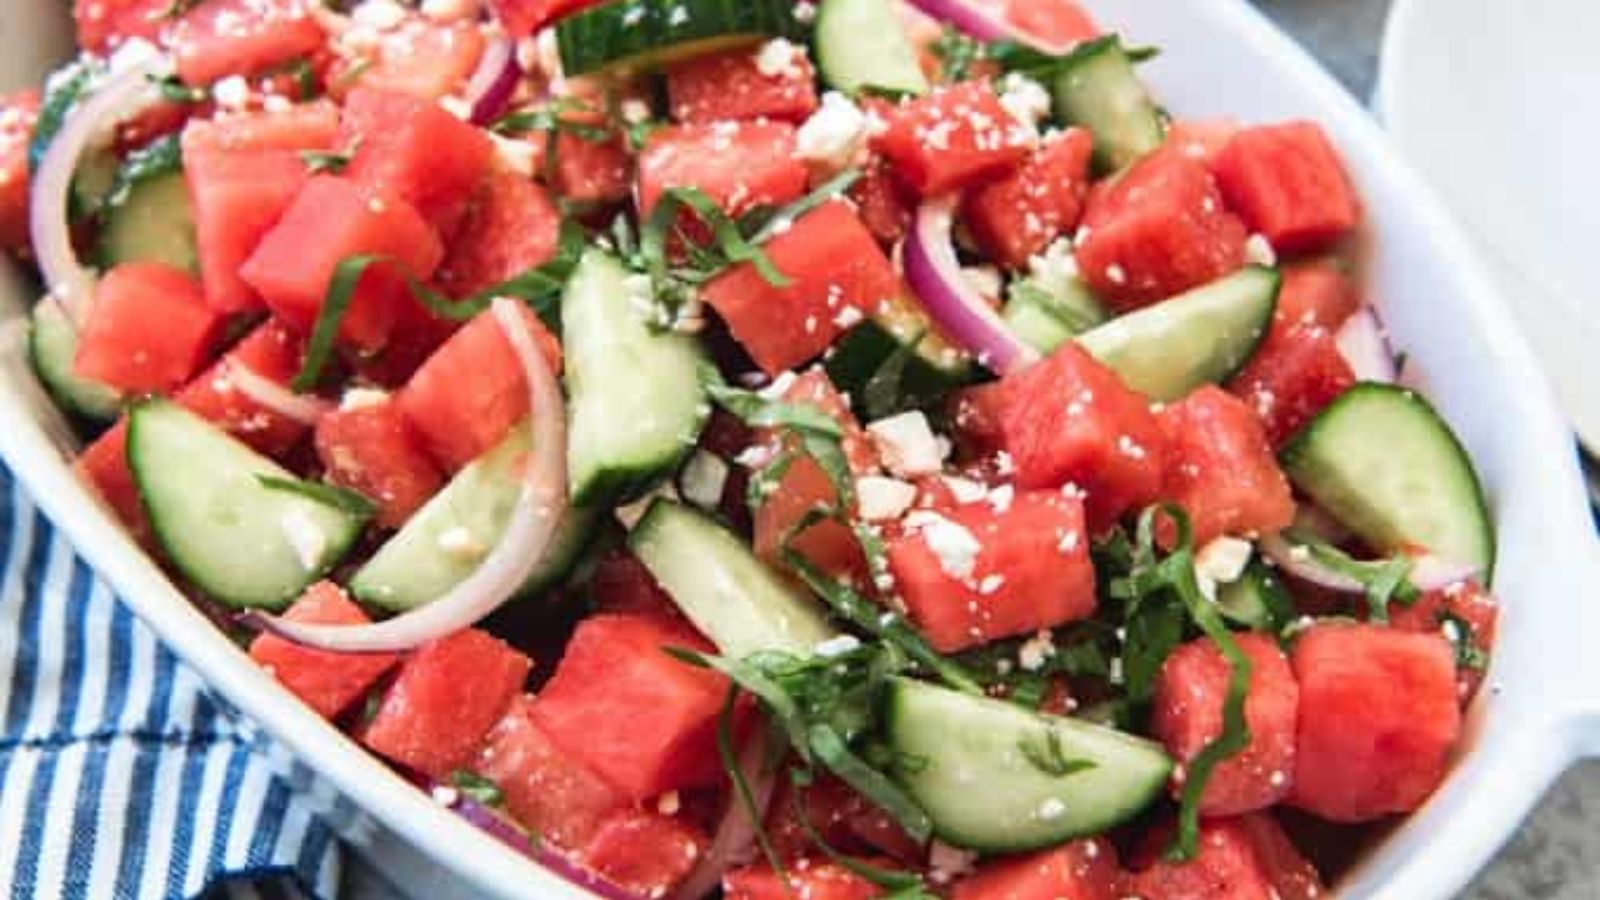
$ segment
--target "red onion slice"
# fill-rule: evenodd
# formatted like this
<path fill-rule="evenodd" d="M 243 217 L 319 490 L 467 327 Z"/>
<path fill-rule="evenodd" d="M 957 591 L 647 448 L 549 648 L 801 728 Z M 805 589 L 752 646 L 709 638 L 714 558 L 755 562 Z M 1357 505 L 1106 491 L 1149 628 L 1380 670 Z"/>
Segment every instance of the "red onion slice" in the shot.
<path fill-rule="evenodd" d="M 908 283 L 926 311 L 945 336 L 974 355 L 980 363 L 1000 375 L 1006 375 L 1040 360 L 1038 352 L 1011 333 L 999 315 L 968 281 L 962 272 L 953 243 L 952 231 L 956 197 L 947 197 L 926 202 L 918 211 L 914 229 L 904 247 L 904 271 Z"/>
<path fill-rule="evenodd" d="M 95 275 L 81 264 L 74 251 L 67 211 L 69 190 L 80 158 L 93 141 L 147 98 L 155 96 L 153 81 L 165 78 L 176 70 L 172 59 L 164 55 L 156 55 L 128 63 L 108 74 L 95 92 L 79 102 L 50 143 L 37 171 L 33 174 L 30 195 L 30 239 L 49 297 L 60 303 L 70 322 L 78 323 L 86 309 L 96 280 Z"/>
<path fill-rule="evenodd" d="M 513 597 L 543 558 L 567 505 L 566 431 L 564 402 L 555 374 L 538 349 L 516 300 L 496 298 L 490 312 L 503 329 L 522 365 L 529 388 L 532 417 L 532 449 L 523 487 L 502 539 L 477 570 L 443 596 L 426 605 L 384 621 L 360 625 L 313 625 L 260 614 L 247 617 L 259 626 L 290 641 L 324 650 L 363 653 L 404 651 L 474 625 Z"/>
<path fill-rule="evenodd" d="M 229 385 L 258 405 L 278 415 L 308 426 L 314 426 L 321 417 L 336 408 L 331 402 L 314 396 L 296 394 L 286 386 L 260 375 L 230 356 L 225 363 L 225 377 Z"/>
<path fill-rule="evenodd" d="M 756 824 L 751 822 L 736 787 L 731 787 L 728 805 L 707 850 L 695 868 L 674 894 L 674 900 L 701 900 L 718 887 L 725 871 L 748 858 L 756 841 Z M 753 736 L 746 742 L 738 758 L 738 765 L 757 810 L 767 810 L 776 786 L 776 772 L 766 765 L 768 746 L 764 729 L 756 729 Z"/>
<path fill-rule="evenodd" d="M 1424 554 L 1414 558 L 1413 565 L 1408 577 L 1412 584 L 1420 590 L 1426 592 L 1444 590 L 1477 579 L 1481 574 L 1481 570 L 1476 566 L 1444 559 L 1432 554 Z"/>
<path fill-rule="evenodd" d="M 1306 548 L 1296 546 L 1279 534 L 1260 538 L 1259 546 L 1263 554 L 1281 570 L 1300 580 L 1330 590 L 1346 594 L 1361 595 L 1366 593 L 1366 587 L 1356 580 L 1332 570 L 1318 561 Z M 1414 557 L 1407 580 L 1420 591 L 1429 592 L 1443 589 L 1472 580 L 1480 574 L 1477 567 L 1445 560 L 1431 554 L 1423 553 Z"/>
<path fill-rule="evenodd" d="M 514 96 L 522 71 L 517 61 L 514 41 L 507 36 L 501 35 L 491 39 L 486 46 L 478 65 L 466 86 L 464 100 L 471 110 L 470 120 L 473 125 L 486 126 L 500 117 Z"/>
<path fill-rule="evenodd" d="M 1053 41 L 1019 26 L 1009 18 L 1003 3 L 987 0 L 910 0 L 911 4 L 927 15 L 950 25 L 971 37 L 986 41 L 1013 41 L 1052 56 L 1062 56 L 1071 52 L 1076 43 Z M 1044 0 L 1029 0 L 1029 2 L 1044 2 Z"/>
<path fill-rule="evenodd" d="M 1389 347 L 1385 331 L 1376 313 L 1369 307 L 1364 307 L 1350 317 L 1336 335 L 1337 347 L 1357 378 L 1362 381 L 1392 383 L 1398 379 L 1398 370 L 1395 358 Z"/>

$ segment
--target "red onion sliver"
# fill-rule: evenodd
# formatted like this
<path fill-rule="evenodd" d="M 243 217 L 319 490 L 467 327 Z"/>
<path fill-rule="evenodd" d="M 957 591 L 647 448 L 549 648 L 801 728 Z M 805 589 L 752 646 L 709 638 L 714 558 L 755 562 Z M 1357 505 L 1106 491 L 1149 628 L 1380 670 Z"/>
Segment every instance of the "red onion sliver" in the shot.
<path fill-rule="evenodd" d="M 470 108 L 470 122 L 484 127 L 499 118 L 513 98 L 522 73 L 517 61 L 514 42 L 508 37 L 501 35 L 490 40 L 465 90 L 465 102 Z"/>
<path fill-rule="evenodd" d="M 224 376 L 232 387 L 258 405 L 285 418 L 313 427 L 321 417 L 334 409 L 334 404 L 318 397 L 296 394 L 286 386 L 260 375 L 231 357 L 226 360 Z"/>
<path fill-rule="evenodd" d="M 1335 336 L 1338 349 L 1360 381 L 1391 383 L 1397 381 L 1398 371 L 1394 356 L 1389 347 L 1381 322 L 1372 308 L 1362 308 L 1348 319 Z"/>
<path fill-rule="evenodd" d="M 1258 544 L 1262 553 L 1281 570 L 1305 582 L 1336 592 L 1361 595 L 1366 592 L 1366 587 L 1356 580 L 1331 570 L 1320 563 L 1303 547 L 1294 546 L 1279 534 L 1261 537 Z"/>
<path fill-rule="evenodd" d="M 748 858 L 756 840 L 756 824 L 751 822 L 736 786 L 731 786 L 728 804 L 710 845 L 698 864 L 674 894 L 674 900 L 701 900 L 718 887 L 725 871 Z M 764 729 L 756 729 L 753 735 L 745 744 L 736 762 L 749 789 L 756 809 L 765 810 L 770 803 L 776 784 L 776 773 L 765 764 L 768 748 Z"/>
<path fill-rule="evenodd" d="M 1432 554 L 1424 554 L 1413 558 L 1413 565 L 1408 577 L 1411 583 L 1421 591 L 1428 592 L 1443 590 L 1478 578 L 1482 572 L 1477 566 L 1446 560 Z"/>
<path fill-rule="evenodd" d="M 1062 43 L 1048 40 L 1017 25 L 1009 19 L 1002 4 L 989 0 L 910 0 L 911 4 L 927 15 L 946 23 L 971 37 L 985 41 L 1013 41 L 1049 55 L 1061 56 L 1071 52 L 1076 42 Z"/>
<path fill-rule="evenodd" d="M 529 388 L 532 425 L 531 452 L 523 488 L 501 540 L 477 570 L 443 596 L 426 605 L 384 621 L 360 625 L 312 625 L 259 614 L 248 617 L 259 626 L 290 641 L 325 650 L 362 653 L 403 651 L 474 625 L 512 598 L 543 558 L 567 505 L 566 427 L 564 402 L 555 374 L 538 349 L 517 301 L 498 297 L 490 311 L 502 328 L 521 362 Z"/>
<path fill-rule="evenodd" d="M 908 283 L 926 311 L 944 335 L 974 355 L 980 363 L 1000 375 L 1006 375 L 1040 360 L 1038 352 L 1013 335 L 998 314 L 972 286 L 962 272 L 954 247 L 952 233 L 955 197 L 927 201 L 918 211 L 914 229 L 904 246 L 904 271 Z"/>
<path fill-rule="evenodd" d="M 156 96 L 153 82 L 169 76 L 175 69 L 175 63 L 166 55 L 156 55 L 129 63 L 106 75 L 98 89 L 78 103 L 51 141 L 37 171 L 33 174 L 30 192 L 30 239 L 49 297 L 61 304 L 70 322 L 77 323 L 86 310 L 95 282 L 95 275 L 81 264 L 75 253 L 67 214 L 69 193 L 80 157 L 96 138 L 149 97 Z"/>

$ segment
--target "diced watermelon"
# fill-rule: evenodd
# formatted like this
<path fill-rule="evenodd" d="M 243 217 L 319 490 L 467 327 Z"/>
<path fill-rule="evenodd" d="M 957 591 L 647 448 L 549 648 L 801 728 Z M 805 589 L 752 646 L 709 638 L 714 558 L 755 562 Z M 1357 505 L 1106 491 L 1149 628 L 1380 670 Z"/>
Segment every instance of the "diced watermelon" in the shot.
<path fill-rule="evenodd" d="M 227 152 L 330 150 L 335 146 L 338 134 L 339 115 L 337 107 L 324 100 L 292 106 L 286 110 L 231 113 L 225 117 L 191 120 L 185 127 L 181 141 L 185 166 L 192 165 L 196 156 Z"/>
<path fill-rule="evenodd" d="M 728 871 L 723 878 L 723 895 L 726 900 L 791 900 L 797 896 L 806 900 L 870 900 L 881 895 L 884 890 L 836 863 L 811 860 L 802 860 L 787 869 L 784 875 L 780 875 L 764 863 Z"/>
<path fill-rule="evenodd" d="M 556 135 L 553 186 L 557 194 L 570 201 L 585 204 L 615 204 L 632 197 L 634 162 L 622 135 L 616 132 L 608 141 L 593 141 L 567 130 L 562 130 Z M 592 125 L 604 116 L 573 111 L 563 116 L 563 121 L 585 122 Z"/>
<path fill-rule="evenodd" d="M 360 729 L 359 738 L 365 746 L 389 760 L 437 779 L 472 761 L 486 735 L 521 693 L 532 664 L 530 659 L 483 630 L 466 630 L 421 646 L 407 656 L 372 720 Z"/>
<path fill-rule="evenodd" d="M 773 264 L 791 283 L 781 288 L 767 282 L 752 264 L 745 263 L 719 276 L 705 287 L 703 297 L 727 323 L 733 334 L 760 368 L 773 376 L 819 355 L 848 327 L 902 291 L 901 280 L 871 233 L 844 201 L 829 202 L 796 221 L 789 230 L 768 242 L 763 248 Z"/>
<path fill-rule="evenodd" d="M 78 46 L 95 53 L 104 54 L 132 38 L 142 38 L 158 44 L 170 21 L 167 11 L 172 8 L 170 0 L 72 0 Z"/>
<path fill-rule="evenodd" d="M 1358 226 L 1361 214 L 1357 197 L 1336 150 L 1319 124 L 1305 121 L 1246 129 L 1237 135 L 1216 160 L 1216 177 L 1230 209 L 1237 213 L 1251 228 L 1265 236 L 1275 249 L 1288 254 L 1323 250 Z"/>
<path fill-rule="evenodd" d="M 1123 884 L 1125 876 L 1118 862 L 1115 848 L 1104 839 L 1076 840 L 1056 848 L 1027 855 L 997 858 L 982 865 L 976 873 L 959 881 L 951 892 L 951 900 L 1122 900 L 1126 895 Z"/>
<path fill-rule="evenodd" d="M 334 411 L 319 418 L 315 430 L 316 450 L 331 483 L 361 492 L 378 503 L 376 523 L 381 528 L 399 528 L 445 484 L 441 471 L 421 446 L 397 403 L 387 399 L 379 403 Z"/>
<path fill-rule="evenodd" d="M 851 189 L 850 196 L 857 204 L 859 216 L 870 232 L 884 245 L 893 245 L 903 239 L 909 232 L 915 211 L 916 201 L 894 176 L 890 164 L 881 157 L 874 156 L 864 169 L 863 176 Z"/>
<path fill-rule="evenodd" d="M 642 214 L 648 216 L 668 188 L 697 188 L 727 213 L 736 216 L 757 206 L 780 206 L 799 198 L 806 190 L 808 176 L 805 165 L 795 157 L 795 128 L 782 122 L 719 122 L 705 125 L 687 125 L 660 129 L 651 135 L 639 158 L 639 201 Z"/>
<path fill-rule="evenodd" d="M 1443 634 L 1460 648 L 1464 644 L 1477 659 L 1470 664 L 1458 664 L 1458 692 L 1463 703 L 1471 699 L 1482 682 L 1498 628 L 1499 606 L 1495 597 L 1475 581 L 1468 581 L 1439 590 L 1427 592 L 1409 604 L 1391 603 L 1389 610 L 1391 627 L 1404 631 Z"/>
<path fill-rule="evenodd" d="M 455 334 L 428 359 L 396 397 L 400 408 L 422 443 L 448 473 L 456 472 L 497 444 L 512 428 L 530 414 L 529 393 L 522 365 L 497 319 L 487 312 L 475 318 Z M 562 357 L 558 340 L 529 309 L 519 307 L 548 364 L 559 372 Z"/>
<path fill-rule="evenodd" d="M 1300 710 L 1297 744 L 1298 764 L 1290 804 L 1332 821 L 1354 823 L 1411 811 L 1420 806 L 1440 783 L 1461 730 L 1454 649 L 1439 633 L 1410 633 L 1374 625 L 1321 624 L 1298 636 L 1290 656 L 1300 685 Z"/>
<path fill-rule="evenodd" d="M 180 77 L 189 85 L 205 85 L 229 75 L 255 75 L 317 51 L 327 38 L 305 0 L 208 0 L 187 11 L 173 26 L 169 34 Z"/>
<path fill-rule="evenodd" d="M 1213 168 L 1221 153 L 1242 128 L 1238 121 L 1230 116 L 1211 119 L 1178 119 L 1169 124 L 1164 150 L 1178 153 L 1203 164 L 1209 169 Z"/>
<path fill-rule="evenodd" d="M 185 383 L 205 364 L 220 334 L 224 318 L 206 303 L 198 283 L 186 272 L 161 263 L 128 263 L 115 267 L 98 281 L 86 321 L 80 329 L 74 373 L 135 394 L 168 392 Z"/>
<path fill-rule="evenodd" d="M 29 247 L 29 176 L 28 151 L 39 112 L 40 95 L 37 90 L 29 89 L 0 96 L 0 252 L 23 252 Z"/>
<path fill-rule="evenodd" d="M 628 809 L 614 814 L 602 823 L 596 834 L 585 845 L 578 854 L 584 863 L 608 881 L 637 897 L 664 897 L 692 872 L 707 848 L 708 840 L 701 831 L 682 819 L 651 811 Z"/>
<path fill-rule="evenodd" d="M 1180 402 L 1165 406 L 1158 416 L 1165 438 L 1167 453 L 1163 497 L 1186 510 L 1194 530 L 1194 543 L 1197 548 L 1222 535 L 1272 534 L 1292 524 L 1296 508 L 1289 483 L 1279 466 L 1258 419 L 1245 402 L 1210 384 L 1195 391 Z"/>
<path fill-rule="evenodd" d="M 1096 608 L 1095 574 L 1091 561 L 1081 498 L 1054 490 L 1016 492 L 1007 485 L 976 501 L 947 510 L 912 512 L 903 533 L 889 540 L 888 555 L 895 586 L 916 625 L 934 647 L 946 653 L 1087 618 Z"/>
<path fill-rule="evenodd" d="M 1259 864 L 1279 900 L 1324 900 L 1328 895 L 1328 890 L 1316 868 L 1302 855 L 1269 811 L 1242 816 L 1234 821 L 1249 839 Z"/>
<path fill-rule="evenodd" d="M 1235 640 L 1252 664 L 1251 679 L 1244 710 L 1251 740 L 1244 750 L 1219 764 L 1207 782 L 1201 801 L 1201 813 L 1210 816 L 1230 816 L 1272 806 L 1288 795 L 1295 770 L 1295 750 L 1298 689 L 1288 661 L 1273 639 L 1257 633 L 1237 634 Z M 1156 680 L 1151 729 L 1181 763 L 1187 764 L 1223 732 L 1223 711 L 1233 667 L 1210 639 L 1200 639 L 1177 648 L 1163 664 Z M 1181 795 L 1182 779 L 1175 776 L 1172 787 L 1174 796 Z"/>
<path fill-rule="evenodd" d="M 705 124 L 730 120 L 773 119 L 802 124 L 818 107 L 815 71 L 803 48 L 796 46 L 788 64 L 777 71 L 764 70 L 757 60 L 761 52 L 744 48 L 680 63 L 667 70 L 667 88 L 672 119 L 682 123 Z"/>
<path fill-rule="evenodd" d="M 428 359 L 452 336 L 462 327 L 463 323 L 434 315 L 415 297 L 409 294 L 398 301 L 395 322 L 388 341 L 378 354 L 345 354 L 344 360 L 352 366 L 362 380 L 382 388 L 397 389 L 405 385 Z"/>
<path fill-rule="evenodd" d="M 306 433 L 307 427 L 303 422 L 286 417 L 260 405 L 235 387 L 229 373 L 233 366 L 243 367 L 263 378 L 286 387 L 299 371 L 303 357 L 303 341 L 278 322 L 269 319 L 242 340 L 220 361 L 176 393 L 177 402 L 266 455 L 281 459 Z"/>
<path fill-rule="evenodd" d="M 556 746 L 539 726 L 533 713 L 534 699 L 528 695 L 514 700 L 508 713 L 494 726 L 471 769 L 496 784 L 504 794 L 506 810 L 525 827 L 564 848 L 577 849 L 597 833 L 608 816 L 626 805 L 626 799 L 598 774 Z"/>
<path fill-rule="evenodd" d="M 599 3 L 603 0 L 489 0 L 489 4 L 494 11 L 496 19 L 515 37 L 526 37 L 558 19 Z"/>
<path fill-rule="evenodd" d="M 817 849 L 812 834 L 820 835 L 829 846 L 846 854 L 882 855 L 911 864 L 923 861 L 926 848 L 908 835 L 895 819 L 838 778 L 824 773 L 805 786 L 796 785 L 792 778 L 782 777 L 768 808 L 765 826 L 777 854 L 784 860 L 802 860 Z"/>
<path fill-rule="evenodd" d="M 138 489 L 126 460 L 127 427 L 125 417 L 83 450 L 74 463 L 74 468 L 79 477 L 90 485 L 108 507 L 126 527 L 136 541 L 147 544 L 151 534 L 149 521 L 142 504 Z"/>
<path fill-rule="evenodd" d="M 341 130 L 341 146 L 353 146 L 356 150 L 344 174 L 359 184 L 385 191 L 407 202 L 443 234 L 451 234 L 488 172 L 494 153 L 493 142 L 484 132 L 448 113 L 436 103 L 392 91 L 362 88 L 352 91 L 345 104 Z"/>
<path fill-rule="evenodd" d="M 687 624 L 672 598 L 659 583 L 647 567 L 633 554 L 625 549 L 619 549 L 606 554 L 599 562 L 590 581 L 590 593 L 595 611 L 602 614 L 638 616 L 662 620 L 677 620 Z"/>
<path fill-rule="evenodd" d="M 475 22 L 437 23 L 423 16 L 413 14 L 397 26 L 377 36 L 375 47 L 354 58 L 337 57 L 327 79 L 331 92 L 338 97 L 357 87 L 396 93 L 431 101 L 450 95 L 472 78 L 485 47 L 483 32 Z"/>
<path fill-rule="evenodd" d="M 1122 312 L 1142 307 L 1214 280 L 1241 268 L 1245 260 L 1246 229 L 1241 221 L 1225 209 L 1215 179 L 1203 165 L 1178 153 L 1154 153 L 1140 160 L 1113 181 L 1103 183 L 1090 192 L 1077 247 L 1079 270 L 1096 295 Z"/>
<path fill-rule="evenodd" d="M 555 255 L 561 227 L 561 214 L 541 185 L 515 173 L 496 171 L 489 176 L 449 243 L 448 252 L 436 278 L 441 288 L 456 298 L 464 298 L 542 265 Z"/>
<path fill-rule="evenodd" d="M 709 650 L 709 645 L 692 631 L 673 623 L 638 616 L 595 616 L 580 623 L 553 678 L 541 692 L 534 705 L 534 718 L 556 744 L 593 769 L 633 801 L 641 801 L 669 791 L 714 784 L 721 774 L 716 751 L 716 722 L 729 685 L 725 676 L 678 661 L 664 651 L 669 648 Z"/>
<path fill-rule="evenodd" d="M 340 325 L 340 340 L 366 351 L 381 347 L 392 329 L 398 305 L 410 296 L 400 274 L 424 280 L 434 272 L 444 255 L 437 236 L 411 205 L 395 196 L 368 189 L 338 176 L 320 175 L 312 177 L 241 268 L 241 278 L 261 296 L 276 315 L 298 330 L 309 331 L 318 317 L 339 264 L 352 257 L 368 254 L 385 257 L 387 261 L 366 269 Z"/>
<path fill-rule="evenodd" d="M 1093 137 L 1084 129 L 1072 128 L 1046 140 L 1028 161 L 1007 177 L 976 189 L 966 197 L 963 208 L 964 220 L 989 258 L 1010 269 L 1024 269 L 1031 258 L 1045 250 L 1055 239 L 1077 228 L 1088 187 L 1089 163 L 1093 148 Z"/>
<path fill-rule="evenodd" d="M 1035 37 L 1056 46 L 1066 46 L 1097 37 L 1101 32 L 1087 12 L 1074 0 L 1002 0 L 1008 21 Z"/>
<path fill-rule="evenodd" d="M 1257 855 L 1250 834 L 1235 820 L 1211 820 L 1201 824 L 1197 856 L 1186 863 L 1163 859 L 1164 853 L 1171 841 L 1171 828 L 1158 829 L 1147 838 L 1142 855 L 1154 863 L 1130 878 L 1131 894 L 1146 900 L 1280 900 Z"/>
<path fill-rule="evenodd" d="M 303 161 L 292 151 L 271 150 L 236 152 L 185 152 L 185 175 L 195 227 L 202 282 L 206 301 L 215 309 L 229 313 L 262 309 L 264 303 L 239 272 L 261 241 L 281 219 L 310 177 Z"/>
<path fill-rule="evenodd" d="M 1356 383 L 1354 373 L 1338 348 L 1333 331 L 1319 324 L 1289 324 L 1275 319 L 1267 337 L 1244 369 L 1228 382 L 1228 390 L 1243 399 L 1263 422 L 1270 442 L 1279 449 L 1319 412 Z"/>
<path fill-rule="evenodd" d="M 269 633 L 263 633 L 250 644 L 251 658 L 326 719 L 334 719 L 364 697 L 373 686 L 400 658 L 395 654 L 347 654 L 309 648 Z M 360 625 L 369 622 L 367 615 L 333 582 L 323 581 L 311 586 L 284 615 L 285 620 L 299 623 L 333 625 Z"/>
<path fill-rule="evenodd" d="M 939 196 L 1003 174 L 1023 162 L 1036 145 L 1038 139 L 1003 107 L 991 84 L 981 79 L 938 88 L 928 95 L 901 103 L 890 112 L 886 131 L 875 139 L 874 147 L 891 161 L 898 176 L 923 197 Z"/>
<path fill-rule="evenodd" d="M 1113 525 L 1126 511 L 1149 504 L 1160 497 L 1165 461 L 1164 437 L 1145 397 L 1123 385 L 1115 374 L 1070 341 L 1040 363 L 1005 378 L 997 392 L 1003 444 L 1015 465 L 1018 485 L 1024 488 L 1057 488 L 1071 483 L 1085 492 L 1090 526 L 1096 534 Z"/>

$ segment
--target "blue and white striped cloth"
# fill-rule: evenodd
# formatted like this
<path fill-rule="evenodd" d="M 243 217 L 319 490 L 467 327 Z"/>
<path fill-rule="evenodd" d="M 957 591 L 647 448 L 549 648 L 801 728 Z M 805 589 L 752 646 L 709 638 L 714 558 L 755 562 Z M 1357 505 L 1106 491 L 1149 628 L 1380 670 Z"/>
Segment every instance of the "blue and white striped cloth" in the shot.
<path fill-rule="evenodd" d="M 45 520 L 8 470 L 0 467 L 0 790 L 0 899 L 155 900 L 209 896 L 212 890 L 269 897 L 336 897 L 340 871 L 339 849 L 332 831 L 311 800 L 290 786 L 304 780 L 253 726 L 235 718 L 205 693 L 200 682 L 128 612 Z"/>

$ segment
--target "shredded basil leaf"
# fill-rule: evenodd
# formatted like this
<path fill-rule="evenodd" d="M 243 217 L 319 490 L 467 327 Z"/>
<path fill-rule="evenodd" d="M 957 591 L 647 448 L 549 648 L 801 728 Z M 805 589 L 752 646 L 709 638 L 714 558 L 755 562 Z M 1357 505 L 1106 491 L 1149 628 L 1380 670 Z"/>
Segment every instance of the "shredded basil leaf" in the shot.
<path fill-rule="evenodd" d="M 986 44 L 966 34 L 953 26 L 946 25 L 940 37 L 932 47 L 932 52 L 940 63 L 942 81 L 949 83 L 957 83 L 969 80 L 973 66 L 988 56 L 989 52 Z"/>
<path fill-rule="evenodd" d="M 1030 765 L 1046 775 L 1055 778 L 1064 778 L 1096 767 L 1096 763 L 1088 760 L 1070 758 L 1066 756 L 1059 733 L 1047 724 L 1036 739 L 1024 738 L 1018 741 L 1018 749 Z"/>
<path fill-rule="evenodd" d="M 302 368 L 291 382 L 291 389 L 298 393 L 306 393 L 316 388 L 332 355 L 339 332 L 359 284 L 369 268 L 389 259 L 381 255 L 359 255 L 342 260 L 336 268 L 306 347 Z"/>
<path fill-rule="evenodd" d="M 904 386 L 908 364 L 915 358 L 919 348 L 927 335 L 925 328 L 902 343 L 875 369 L 862 388 L 861 395 L 863 413 L 869 421 L 888 417 L 909 407 Z"/>
<path fill-rule="evenodd" d="M 784 868 L 765 828 L 763 812 L 757 805 L 753 792 L 745 776 L 733 747 L 733 720 L 739 687 L 734 684 L 729 687 L 719 715 L 717 729 L 717 746 L 720 760 L 735 789 L 736 801 L 740 803 L 751 825 L 760 849 L 775 873 L 783 876 Z"/>
<path fill-rule="evenodd" d="M 811 819 L 805 800 L 805 790 L 812 782 L 808 772 L 796 771 L 791 782 L 802 789 L 792 795 L 792 817 L 801 827 L 810 842 L 836 864 L 878 887 L 894 892 L 888 896 L 911 898 L 932 898 L 919 875 L 874 866 L 840 853 L 817 830 Z"/>
<path fill-rule="evenodd" d="M 670 272 L 668 253 L 668 239 L 678 225 L 682 212 L 686 209 L 694 213 L 704 224 L 712 229 L 715 246 L 720 254 L 718 271 L 743 263 L 751 263 L 763 280 L 776 287 L 787 287 L 791 282 L 759 247 L 741 233 L 735 222 L 707 195 L 699 189 L 679 187 L 666 190 L 641 229 L 640 253 L 649 274 L 658 281 L 666 280 Z"/>
<path fill-rule="evenodd" d="M 584 101 L 570 98 L 560 98 L 532 109 L 518 110 L 505 114 L 490 125 L 489 129 L 497 134 L 509 136 L 527 134 L 533 132 L 545 132 L 551 134 L 566 133 L 590 143 L 606 143 L 613 139 L 613 132 L 607 127 L 587 122 L 575 121 L 565 114 L 576 112 L 592 113 L 600 111 Z"/>
<path fill-rule="evenodd" d="M 310 173 L 314 174 L 323 173 L 340 174 L 349 165 L 353 157 L 353 152 L 301 150 L 299 155 Z"/>
<path fill-rule="evenodd" d="M 463 794 L 481 805 L 492 808 L 500 807 L 504 801 L 504 793 L 498 785 L 484 776 L 467 769 L 457 769 L 450 774 L 449 783 Z"/>
<path fill-rule="evenodd" d="M 1389 621 L 1389 607 L 1392 602 L 1408 605 L 1420 598 L 1420 593 L 1408 579 L 1414 563 L 1403 555 L 1384 560 L 1358 561 L 1334 546 L 1318 538 L 1292 530 L 1283 536 L 1292 544 L 1305 548 L 1315 562 L 1331 571 L 1360 583 L 1365 589 L 1369 610 L 1369 620 L 1383 624 Z"/>
<path fill-rule="evenodd" d="M 257 481 L 268 489 L 292 493 L 367 520 L 376 514 L 378 506 L 375 501 L 360 492 L 330 484 L 266 475 L 257 475 Z"/>
<path fill-rule="evenodd" d="M 894 781 L 852 752 L 842 736 L 829 725 L 818 723 L 812 725 L 808 732 L 808 744 L 814 758 L 870 801 L 893 817 L 915 842 L 924 843 L 932 837 L 932 823 L 926 812 Z"/>
<path fill-rule="evenodd" d="M 758 245 L 766 243 L 788 229 L 784 223 L 792 224 L 828 202 L 847 193 L 864 175 L 859 169 L 849 169 L 835 176 L 794 202 L 771 213 L 769 218 L 751 234 L 750 242 Z"/>
<path fill-rule="evenodd" d="M 1443 612 L 1438 617 L 1443 632 L 1455 650 L 1457 666 L 1461 669 L 1479 671 L 1486 669 L 1489 662 L 1489 656 L 1475 644 L 1476 633 L 1471 623 L 1455 613 Z"/>
<path fill-rule="evenodd" d="M 749 427 L 783 429 L 798 439 L 801 450 L 821 467 L 833 483 L 840 507 L 848 507 L 854 503 L 854 480 L 843 445 L 844 429 L 833 417 L 813 406 L 770 399 L 758 393 L 731 387 L 723 383 L 709 370 L 703 380 L 710 399 Z"/>

